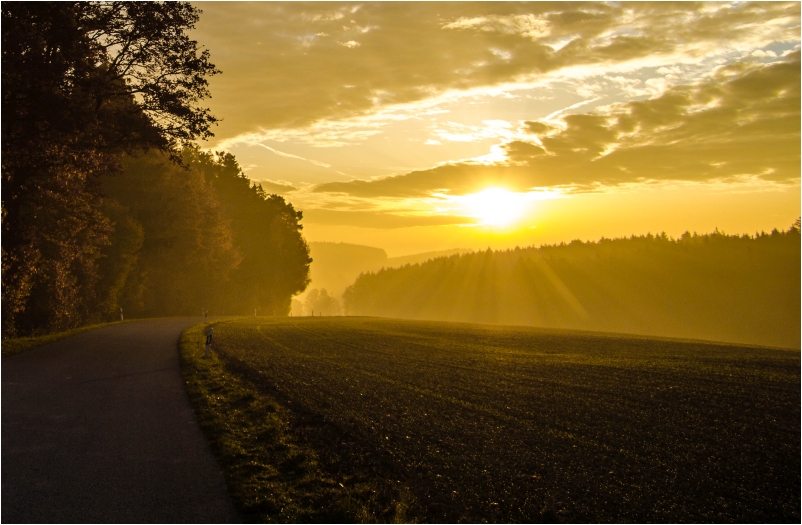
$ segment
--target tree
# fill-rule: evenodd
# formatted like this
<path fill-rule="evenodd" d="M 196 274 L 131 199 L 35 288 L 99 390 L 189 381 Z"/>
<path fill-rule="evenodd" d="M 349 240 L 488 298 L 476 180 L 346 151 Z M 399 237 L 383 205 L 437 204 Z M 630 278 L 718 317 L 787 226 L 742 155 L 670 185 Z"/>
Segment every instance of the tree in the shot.
<path fill-rule="evenodd" d="M 119 171 L 122 154 L 153 147 L 169 151 L 180 141 L 208 137 L 216 119 L 197 103 L 209 95 L 206 77 L 218 73 L 206 52 L 185 34 L 197 22 L 199 11 L 187 3 L 71 2 L 3 2 L 2 7 L 2 279 L 3 336 L 67 328 L 88 319 L 92 305 L 98 303 L 98 283 L 103 280 L 98 264 L 113 232 L 112 222 L 101 212 L 99 176 Z"/>
<path fill-rule="evenodd" d="M 339 302 L 336 298 L 330 295 L 326 289 L 313 289 L 308 292 L 305 301 L 305 312 L 310 315 L 315 315 L 332 316 L 341 314 L 341 310 Z"/>
<path fill-rule="evenodd" d="M 149 119 L 163 140 L 167 141 L 203 139 L 212 135 L 209 128 L 218 120 L 210 114 L 209 109 L 198 107 L 196 103 L 210 96 L 207 77 L 220 72 L 209 61 L 209 51 L 198 51 L 197 42 L 190 39 L 184 32 L 193 28 L 199 17 L 200 10 L 185 2 L 83 2 L 75 4 L 88 39 L 99 56 L 98 70 L 100 77 L 96 97 L 97 102 L 132 95 L 136 97 L 137 105 Z"/>
<path fill-rule="evenodd" d="M 214 188 L 222 209 L 231 222 L 235 244 L 243 255 L 243 261 L 231 274 L 223 306 L 225 312 L 245 314 L 256 310 L 273 315 L 287 315 L 290 311 L 292 296 L 303 291 L 309 283 L 309 266 L 311 262 L 308 246 L 301 234 L 302 212 L 296 210 L 280 196 L 268 194 L 259 184 L 253 185 L 242 171 L 232 155 L 219 153 L 215 159 L 210 153 L 202 152 L 196 147 L 188 147 L 183 150 L 184 164 L 203 173 L 210 185 Z"/>

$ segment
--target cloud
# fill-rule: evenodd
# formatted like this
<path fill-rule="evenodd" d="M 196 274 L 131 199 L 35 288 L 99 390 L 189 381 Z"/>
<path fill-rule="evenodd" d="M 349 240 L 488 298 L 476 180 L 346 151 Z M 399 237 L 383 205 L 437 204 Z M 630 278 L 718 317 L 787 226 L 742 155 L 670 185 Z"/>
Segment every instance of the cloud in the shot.
<path fill-rule="evenodd" d="M 508 138 L 512 136 L 511 130 L 512 126 L 509 122 L 502 120 L 483 120 L 481 126 L 468 125 L 450 121 L 439 124 L 442 127 L 435 127 L 431 132 L 441 140 L 455 142 L 473 142 L 487 139 L 500 138 Z"/>
<path fill-rule="evenodd" d="M 470 18 L 462 17 L 441 27 L 445 29 L 474 29 L 479 31 L 521 36 L 536 40 L 549 36 L 551 32 L 551 25 L 547 19 L 531 14 L 516 14 L 514 15 L 489 15 Z"/>
<path fill-rule="evenodd" d="M 799 42 L 799 3 L 793 3 L 591 3 L 500 2 L 480 3 L 376 2 L 360 4 L 340 4 L 293 2 L 211 2 L 201 5 L 204 12 L 193 35 L 212 52 L 212 59 L 224 73 L 211 79 L 211 111 L 225 119 L 215 131 L 222 140 L 249 133 L 303 129 L 319 122 L 333 122 L 374 114 L 390 106 L 415 103 L 450 93 L 541 79 L 548 75 L 593 68 L 602 73 L 628 63 L 643 65 L 675 61 L 678 56 L 694 59 L 763 50 L 776 42 Z"/>
<path fill-rule="evenodd" d="M 576 191 L 593 191 L 600 188 L 641 182 L 759 180 L 773 183 L 797 184 L 800 177 L 800 54 L 797 50 L 783 61 L 765 65 L 752 62 L 737 63 L 720 68 L 705 82 L 694 85 L 673 87 L 657 98 L 614 105 L 596 113 L 566 115 L 558 120 L 525 122 L 522 131 L 537 138 L 510 140 L 501 145 L 502 159 L 493 163 L 466 162 L 442 164 L 433 168 L 385 178 L 321 184 L 313 191 L 325 193 L 339 193 L 362 197 L 421 197 L 439 193 L 456 195 L 471 193 L 490 186 L 501 186 L 520 191 L 550 187 L 572 188 Z"/>
<path fill-rule="evenodd" d="M 314 208 L 306 208 L 304 212 L 303 223 L 345 226 L 380 229 L 392 229 L 412 227 L 475 224 L 476 220 L 468 217 L 441 215 L 404 215 L 375 211 L 349 211 Z"/>

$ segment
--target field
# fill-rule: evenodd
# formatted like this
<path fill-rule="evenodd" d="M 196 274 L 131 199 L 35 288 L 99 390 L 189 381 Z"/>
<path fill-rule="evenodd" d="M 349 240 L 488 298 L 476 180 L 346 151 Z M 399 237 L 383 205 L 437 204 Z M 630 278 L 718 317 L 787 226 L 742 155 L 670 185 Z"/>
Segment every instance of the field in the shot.
<path fill-rule="evenodd" d="M 184 351 L 185 375 L 206 431 L 229 475 L 233 495 L 245 512 L 265 521 L 328 521 L 513 522 L 561 521 L 566 522 L 800 522 L 800 351 L 517 327 L 336 317 L 332 318 L 247 318 L 215 324 L 215 360 L 201 360 L 200 332 Z M 269 431 L 244 428 L 262 418 L 276 418 Z M 294 498 L 299 507 L 290 515 L 276 498 L 281 489 L 284 503 Z M 269 453 L 254 452 L 262 442 L 270 442 Z M 209 367 L 216 367 L 217 380 L 208 374 Z"/>

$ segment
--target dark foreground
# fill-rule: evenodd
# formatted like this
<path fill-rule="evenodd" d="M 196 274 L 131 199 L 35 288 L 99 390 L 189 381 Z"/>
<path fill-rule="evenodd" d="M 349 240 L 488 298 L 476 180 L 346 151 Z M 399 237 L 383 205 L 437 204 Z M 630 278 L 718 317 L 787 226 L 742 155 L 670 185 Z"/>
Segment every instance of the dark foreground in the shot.
<path fill-rule="evenodd" d="M 188 522 L 229 522 L 238 520 L 216 463 L 198 427 L 184 391 L 178 363 L 176 344 L 182 330 L 199 320 L 195 319 L 167 319 L 116 325 L 80 334 L 2 360 L 2 519 L 3 523 Z"/>
<path fill-rule="evenodd" d="M 281 404 L 295 420 L 295 437 L 317 451 L 319 469 L 335 471 L 336 477 L 396 492 L 408 501 L 410 519 L 434 522 L 527 522 L 555 520 L 569 522 L 791 522 L 800 521 L 800 352 L 796 351 L 508 327 L 359 318 L 300 318 L 281 320 L 244 320 L 216 325 L 216 351 L 229 369 Z"/>

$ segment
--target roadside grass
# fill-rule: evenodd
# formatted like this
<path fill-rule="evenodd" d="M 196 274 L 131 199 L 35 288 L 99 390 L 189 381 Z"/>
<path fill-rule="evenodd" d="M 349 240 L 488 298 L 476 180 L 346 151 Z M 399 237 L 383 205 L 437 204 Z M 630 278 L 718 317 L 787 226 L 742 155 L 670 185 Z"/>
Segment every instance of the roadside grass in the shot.
<path fill-rule="evenodd" d="M 319 452 L 309 441 L 309 434 L 323 429 L 327 438 L 336 437 L 336 429 L 326 429 L 326 423 L 308 413 L 291 411 L 267 392 L 257 387 L 242 370 L 232 371 L 237 365 L 223 360 L 214 350 L 210 358 L 204 358 L 205 338 L 202 331 L 207 325 L 201 323 L 184 331 L 179 342 L 182 373 L 190 400 L 194 407 L 201 427 L 221 465 L 231 496 L 246 522 L 282 523 L 303 522 L 338 523 L 412 522 L 407 497 L 392 485 L 341 465 L 339 460 Z"/>
<path fill-rule="evenodd" d="M 201 326 L 184 334 L 182 349 L 187 385 L 203 426 L 225 470 L 233 496 L 248 519 L 279 522 L 310 521 L 531 522 L 551 521 L 588 522 L 800 522 L 800 351 L 502 326 L 364 318 L 240 318 L 215 324 L 215 357 L 204 360 Z"/>
<path fill-rule="evenodd" d="M 34 337 L 27 337 L 8 339 L 1 342 L 0 347 L 2 347 L 2 357 L 14 355 L 30 349 L 36 347 L 88 331 L 125 322 L 133 322 L 134 320 L 128 321 L 119 321 L 90 325 L 76 328 L 66 331 L 60 332 Z"/>

